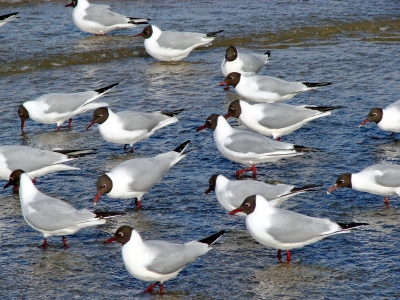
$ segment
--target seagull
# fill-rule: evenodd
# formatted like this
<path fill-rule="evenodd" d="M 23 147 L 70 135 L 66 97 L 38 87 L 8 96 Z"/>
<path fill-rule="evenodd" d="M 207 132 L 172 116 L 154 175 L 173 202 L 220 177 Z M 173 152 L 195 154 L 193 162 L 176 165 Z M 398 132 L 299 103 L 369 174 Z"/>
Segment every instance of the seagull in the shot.
<path fill-rule="evenodd" d="M 101 107 L 96 109 L 93 113 L 92 121 L 87 125 L 86 130 L 88 130 L 93 124 L 98 123 L 99 125 L 99 132 L 106 141 L 118 144 L 124 144 L 124 150 L 126 149 L 126 145 L 130 144 L 130 153 L 133 153 L 133 144 L 149 137 L 154 134 L 156 130 L 163 128 L 178 121 L 177 114 L 181 113 L 183 109 L 168 112 L 166 111 L 147 113 L 132 111 L 123 111 L 115 113 L 110 109 L 106 107 Z"/>
<path fill-rule="evenodd" d="M 74 233 L 83 228 L 103 224 L 106 222 L 106 218 L 113 217 L 122 213 L 106 212 L 97 213 L 84 209 L 78 210 L 66 202 L 59 199 L 48 196 L 42 193 L 36 188 L 28 175 L 22 170 L 18 169 L 13 171 L 9 178 L 9 182 L 3 187 L 5 188 L 11 185 L 15 185 L 19 186 L 19 192 L 22 212 L 25 220 L 29 226 L 43 234 L 44 240 L 41 247 L 46 247 L 47 243 L 47 237 L 54 236 L 62 236 L 62 240 L 65 248 L 68 247 L 65 236 Z"/>
<path fill-rule="evenodd" d="M 8 180 L 11 172 L 17 169 L 22 169 L 26 170 L 26 174 L 35 182 L 37 177 L 43 176 L 50 173 L 69 170 L 80 170 L 79 168 L 73 167 L 63 164 L 64 163 L 75 159 L 75 157 L 93 153 L 95 149 L 71 150 L 43 150 L 27 146 L 11 145 L 0 146 L 0 179 L 4 180 Z M 17 192 L 17 188 L 14 188 L 14 192 Z"/>
<path fill-rule="evenodd" d="M 108 32 L 117 29 L 133 28 L 140 24 L 148 24 L 149 19 L 145 18 L 136 18 L 128 17 L 110 10 L 108 5 L 103 5 L 91 4 L 86 0 L 74 0 L 69 4 L 65 5 L 65 7 L 73 7 L 72 17 L 75 24 L 78 28 L 85 32 L 97 35 L 103 35 Z"/>
<path fill-rule="evenodd" d="M 269 50 L 263 54 L 243 53 L 239 53 L 238 49 L 233 46 L 229 46 L 226 50 L 224 59 L 222 60 L 221 67 L 222 74 L 225 76 L 232 72 L 236 72 L 240 73 L 244 76 L 254 75 L 254 74 L 258 73 L 261 68 L 267 63 L 268 63 L 271 52 Z"/>
<path fill-rule="evenodd" d="M 354 174 L 349 173 L 340 175 L 337 179 L 336 182 L 327 192 L 329 194 L 336 189 L 340 187 L 351 188 L 355 190 L 377 195 L 385 196 L 384 203 L 387 206 L 389 202 L 388 196 L 396 194 L 400 196 L 400 165 L 384 164 L 376 164 L 366 168 L 359 172 Z"/>
<path fill-rule="evenodd" d="M 99 107 L 108 106 L 108 103 L 91 103 L 111 90 L 119 83 L 115 83 L 106 87 L 91 91 L 67 94 L 68 93 L 54 93 L 46 94 L 32 101 L 27 101 L 18 107 L 18 114 L 21 121 L 21 131 L 23 132 L 25 121 L 26 119 L 30 118 L 42 124 L 57 124 L 57 129 L 60 130 L 62 124 L 69 119 L 68 128 L 72 127 L 71 126 L 73 116 L 95 109 Z"/>
<path fill-rule="evenodd" d="M 246 214 L 246 227 L 253 238 L 263 245 L 278 249 L 277 258 L 281 260 L 281 249 L 285 249 L 287 254 L 287 262 L 291 260 L 290 249 L 299 248 L 316 242 L 329 236 L 343 233 L 347 233 L 352 229 L 360 226 L 369 225 L 368 223 L 336 223 L 326 219 L 311 217 L 286 210 L 274 207 L 264 198 L 260 195 L 253 195 L 246 198 L 240 207 L 229 212 L 229 216 L 241 212 Z"/>
<path fill-rule="evenodd" d="M 231 127 L 224 117 L 217 114 L 212 114 L 207 119 L 204 125 L 198 128 L 197 131 L 207 128 L 214 130 L 214 139 L 217 147 L 223 156 L 232 161 L 242 164 L 250 164 L 251 168 L 245 169 L 241 169 L 236 172 L 235 176 L 240 176 L 243 172 L 252 171 L 254 176 L 256 176 L 256 168 L 254 164 L 264 162 L 275 162 L 283 158 L 301 155 L 305 152 L 316 152 L 320 151 L 319 149 L 300 146 L 272 140 L 262 135 L 249 131 L 236 129 Z"/>
<path fill-rule="evenodd" d="M 163 294 L 165 281 L 176 278 L 180 271 L 188 264 L 194 261 L 200 256 L 212 249 L 210 246 L 219 240 L 225 232 L 225 229 L 199 241 L 193 241 L 183 244 L 172 243 L 159 240 L 150 240 L 144 241 L 136 230 L 129 226 L 122 226 L 116 232 L 113 237 L 106 240 L 103 244 L 108 244 L 114 242 L 118 242 L 122 244 L 121 251 L 124 264 L 129 273 L 137 279 L 145 281 L 156 281 L 142 292 L 147 293 L 151 293 L 155 286 L 159 285 L 159 289 L 160 295 Z"/>
<path fill-rule="evenodd" d="M 219 203 L 225 210 L 229 212 L 234 209 L 238 208 L 242 204 L 244 199 L 251 195 L 257 194 L 263 196 L 271 205 L 275 207 L 280 205 L 289 198 L 302 193 L 313 188 L 318 187 L 317 185 L 309 185 L 298 188 L 292 185 L 282 184 L 269 184 L 253 180 L 242 180 L 232 181 L 222 175 L 212 175 L 209 181 L 209 188 L 206 192 L 207 195 L 211 191 L 215 191 L 216 196 Z M 238 215 L 242 215 L 245 216 L 245 214 L 239 212 Z"/>
<path fill-rule="evenodd" d="M 369 113 L 367 117 L 360 125 L 360 127 L 364 125 L 369 122 L 375 122 L 380 129 L 387 131 L 392 132 L 392 135 L 400 132 L 400 99 L 385 108 L 372 108 Z"/>
<path fill-rule="evenodd" d="M 298 93 L 324 86 L 332 84 L 328 82 L 315 83 L 303 82 L 288 82 L 275 77 L 257 75 L 245 76 L 241 76 L 241 74 L 237 72 L 232 72 L 227 75 L 224 80 L 218 83 L 219 86 L 224 85 L 232 85 L 237 93 L 244 98 L 254 102 L 265 102 L 270 103 L 275 102 L 279 102 L 291 99 Z"/>
<path fill-rule="evenodd" d="M 136 198 L 136 205 L 139 210 L 141 206 L 140 200 L 146 192 L 162 179 L 163 175 L 174 165 L 186 156 L 184 152 L 190 141 L 188 140 L 172 151 L 160 154 L 155 157 L 149 158 L 137 158 L 123 162 L 106 173 L 100 176 L 97 182 L 97 192 L 92 203 L 95 206 L 102 194 L 107 193 L 109 197 L 114 198 L 131 199 Z"/>
<path fill-rule="evenodd" d="M 179 61 L 188 56 L 192 50 L 198 47 L 209 45 L 215 38 L 218 33 L 223 32 L 223 30 L 202 34 L 204 33 L 168 31 L 161 31 L 156 25 L 149 25 L 144 28 L 142 32 L 134 36 L 141 36 L 145 39 L 143 43 L 148 54 L 157 59 L 163 61 Z"/>
<path fill-rule="evenodd" d="M 226 118 L 233 117 L 238 118 L 247 127 L 253 131 L 267 136 L 271 136 L 279 141 L 282 136 L 289 134 L 301 127 L 312 120 L 326 116 L 331 115 L 331 110 L 341 108 L 341 106 L 314 106 L 308 105 L 296 106 L 280 103 L 268 103 L 250 104 L 242 100 L 235 100 L 229 105 L 228 112 L 224 117 Z"/>
<path fill-rule="evenodd" d="M 3 15 L 0 16 L 0 27 L 7 23 L 8 22 L 17 18 L 19 18 L 15 16 L 19 13 L 17 12 L 12 13 Z"/>

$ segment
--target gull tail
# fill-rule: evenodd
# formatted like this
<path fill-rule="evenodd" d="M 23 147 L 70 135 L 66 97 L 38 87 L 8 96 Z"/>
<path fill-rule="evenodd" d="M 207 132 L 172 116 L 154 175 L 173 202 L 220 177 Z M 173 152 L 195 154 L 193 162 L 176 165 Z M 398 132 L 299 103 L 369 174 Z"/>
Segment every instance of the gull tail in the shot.
<path fill-rule="evenodd" d="M 161 114 L 171 117 L 173 117 L 178 114 L 182 112 L 183 111 L 185 110 L 183 109 L 178 109 L 180 110 L 170 111 L 161 111 Z"/>
<path fill-rule="evenodd" d="M 214 37 L 219 33 L 223 32 L 225 30 L 218 30 L 220 31 L 210 32 L 208 34 L 207 32 L 206 37 L 211 38 L 209 37 Z"/>
<path fill-rule="evenodd" d="M 76 149 L 72 150 L 58 149 L 52 149 L 51 151 L 67 155 L 69 158 L 74 157 L 82 157 L 88 155 L 95 154 L 97 149 L 93 148 L 91 149 Z"/>
<path fill-rule="evenodd" d="M 148 21 L 152 19 L 142 18 L 137 18 L 129 17 L 130 21 L 128 23 L 139 25 L 140 24 L 148 24 Z"/>
<path fill-rule="evenodd" d="M 109 91 L 119 84 L 120 83 L 115 83 L 113 84 L 112 84 L 103 88 L 97 89 L 93 91 L 97 92 L 99 94 L 103 94 Z"/>
<path fill-rule="evenodd" d="M 327 82 L 315 83 L 305 82 L 301 82 L 309 88 L 315 88 L 329 85 L 333 84 L 331 82 Z"/>
<path fill-rule="evenodd" d="M 344 108 L 343 106 L 305 106 L 305 108 L 313 110 L 316 110 L 321 112 L 325 112 L 337 109 Z"/>
<path fill-rule="evenodd" d="M 294 150 L 297 152 L 320 152 L 321 150 L 317 148 L 307 147 L 296 145 L 294 145 Z"/>
<path fill-rule="evenodd" d="M 298 187 L 293 188 L 290 192 L 292 194 L 299 193 L 310 190 L 313 191 L 313 188 L 319 187 L 322 185 L 304 185 L 306 186 L 296 188 Z"/>
<path fill-rule="evenodd" d="M 370 224 L 366 223 L 358 223 L 352 222 L 350 223 L 336 223 L 344 230 L 346 230 L 362 226 L 366 226 Z"/>
<path fill-rule="evenodd" d="M 190 140 L 188 140 L 186 141 L 173 150 L 174 151 L 179 153 L 183 153 L 183 152 L 190 142 Z"/>
<path fill-rule="evenodd" d="M 121 212 L 92 212 L 96 214 L 96 218 L 101 219 L 106 219 L 115 217 L 124 215 L 127 213 Z"/>
<path fill-rule="evenodd" d="M 225 232 L 225 230 L 223 230 L 219 232 L 212 235 L 208 237 L 198 241 L 198 242 L 203 243 L 210 245 L 212 245 L 220 239 Z"/>

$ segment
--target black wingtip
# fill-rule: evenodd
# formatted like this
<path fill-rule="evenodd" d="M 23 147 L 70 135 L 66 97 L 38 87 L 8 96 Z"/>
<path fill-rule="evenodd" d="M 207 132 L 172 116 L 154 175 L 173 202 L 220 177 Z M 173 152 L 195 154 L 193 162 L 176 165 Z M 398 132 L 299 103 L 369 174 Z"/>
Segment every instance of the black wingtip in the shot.
<path fill-rule="evenodd" d="M 264 53 L 264 55 L 268 55 L 269 58 L 271 54 L 271 51 L 267 51 Z"/>
<path fill-rule="evenodd" d="M 210 236 L 201 240 L 199 240 L 199 242 L 209 244 L 207 245 L 211 245 L 214 244 L 217 240 L 221 238 L 222 236 L 222 235 L 227 231 L 223 230 Z"/>
<path fill-rule="evenodd" d="M 297 152 L 321 152 L 321 150 L 317 148 L 307 147 L 296 145 L 294 145 L 294 150 Z"/>
<path fill-rule="evenodd" d="M 329 85 L 333 84 L 331 82 L 327 82 L 315 83 L 307 82 L 303 82 L 303 84 L 310 88 L 316 87 L 320 87 Z"/>
<path fill-rule="evenodd" d="M 95 154 L 98 149 L 94 148 L 89 148 L 91 149 L 75 149 L 71 150 L 61 149 L 54 149 L 51 151 L 66 155 L 69 157 L 83 157 L 88 155 Z"/>
<path fill-rule="evenodd" d="M 105 92 L 110 90 L 119 84 L 120 83 L 115 83 L 113 84 L 112 84 L 106 87 L 94 90 L 96 92 L 100 94 L 104 93 Z"/>
<path fill-rule="evenodd" d="M 178 109 L 180 110 L 170 111 L 161 111 L 161 114 L 171 117 L 172 117 L 182 112 L 183 111 L 185 110 L 183 109 Z"/>
<path fill-rule="evenodd" d="M 366 223 L 360 223 L 352 222 L 350 223 L 336 223 L 343 229 L 349 229 L 361 226 L 366 226 L 370 224 Z"/>
<path fill-rule="evenodd" d="M 344 108 L 344 106 L 307 106 L 304 108 L 308 109 L 315 110 L 322 112 L 325 112 L 333 110 L 338 109 Z"/>
<path fill-rule="evenodd" d="M 97 219 L 98 218 L 103 218 L 105 219 L 113 217 L 121 216 L 127 214 L 124 212 L 98 212 L 94 211 L 93 213 L 95 213 Z"/>
<path fill-rule="evenodd" d="M 206 36 L 207 37 L 214 37 L 219 33 L 223 32 L 225 30 L 218 30 L 220 31 L 211 32 L 207 33 Z"/>
<path fill-rule="evenodd" d="M 0 21 L 3 21 L 10 18 L 11 17 L 18 14 L 18 12 L 13 12 L 15 13 L 12 13 L 0 16 Z"/>
<path fill-rule="evenodd" d="M 302 187 L 298 187 L 298 188 L 296 187 L 291 190 L 291 193 L 295 193 L 303 191 L 312 190 L 312 189 L 317 187 L 321 187 L 323 185 L 317 185 L 309 184 L 311 185 L 306 185 Z"/>
<path fill-rule="evenodd" d="M 190 140 L 188 140 L 186 141 L 173 150 L 174 151 L 180 153 L 182 153 L 187 146 L 190 142 Z"/>

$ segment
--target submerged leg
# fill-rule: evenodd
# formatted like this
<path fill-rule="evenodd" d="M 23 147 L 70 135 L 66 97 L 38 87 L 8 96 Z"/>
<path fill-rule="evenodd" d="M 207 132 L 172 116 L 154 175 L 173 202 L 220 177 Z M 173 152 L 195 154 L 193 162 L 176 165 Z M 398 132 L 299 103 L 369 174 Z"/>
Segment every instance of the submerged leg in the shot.
<path fill-rule="evenodd" d="M 389 199 L 387 195 L 384 199 L 384 204 L 385 206 L 389 206 Z"/>
<path fill-rule="evenodd" d="M 43 243 L 41 246 L 38 247 L 45 248 L 47 245 L 47 240 L 45 237 Z"/>
<path fill-rule="evenodd" d="M 64 248 L 68 248 L 68 247 L 65 236 L 62 236 L 62 243 L 63 241 Z"/>
<path fill-rule="evenodd" d="M 277 259 L 280 260 L 281 260 L 281 251 L 279 248 L 277 251 Z"/>
<path fill-rule="evenodd" d="M 71 119 L 70 117 L 69 122 L 67 126 L 69 128 L 71 128 L 72 121 L 72 117 Z"/>
<path fill-rule="evenodd" d="M 291 258 L 290 251 L 288 249 L 286 250 L 287 256 L 286 261 L 289 262 L 290 262 Z"/>
<path fill-rule="evenodd" d="M 281 141 L 281 137 L 279 137 L 278 136 L 277 141 Z"/>
<path fill-rule="evenodd" d="M 132 147 L 131 145 L 130 150 L 130 151 L 128 152 L 133 153 L 133 145 Z"/>
<path fill-rule="evenodd" d="M 160 284 L 160 282 L 158 281 L 154 283 L 149 285 L 148 288 L 147 288 L 142 292 L 145 293 L 151 293 L 154 288 L 157 284 Z M 161 286 L 160 289 L 161 291 Z"/>
<path fill-rule="evenodd" d="M 160 295 L 162 295 L 164 290 L 164 288 L 163 283 L 160 283 L 159 288 Z"/>
<path fill-rule="evenodd" d="M 141 207 L 141 205 L 140 200 L 136 199 L 135 200 L 135 204 L 137 209 L 140 209 Z"/>
<path fill-rule="evenodd" d="M 57 129 L 57 131 L 60 131 L 60 126 L 58 126 Z"/>

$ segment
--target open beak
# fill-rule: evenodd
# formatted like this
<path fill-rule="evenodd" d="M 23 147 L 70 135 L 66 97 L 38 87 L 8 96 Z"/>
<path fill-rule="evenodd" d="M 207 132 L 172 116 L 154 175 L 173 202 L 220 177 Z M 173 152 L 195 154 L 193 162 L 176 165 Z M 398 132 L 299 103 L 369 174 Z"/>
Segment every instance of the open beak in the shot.
<path fill-rule="evenodd" d="M 332 187 L 328 189 L 327 194 L 329 194 L 333 191 L 338 188 L 337 184 L 333 185 Z"/>
<path fill-rule="evenodd" d="M 90 122 L 86 128 L 87 131 L 93 124 L 96 124 L 94 122 Z"/>
<path fill-rule="evenodd" d="M 360 127 L 361 127 L 370 121 L 367 119 L 364 120 L 364 122 L 363 120 L 359 126 Z"/>
<path fill-rule="evenodd" d="M 228 215 L 233 215 L 237 213 L 244 211 L 243 210 L 239 208 L 238 208 L 236 209 L 235 209 L 229 212 Z"/>
<path fill-rule="evenodd" d="M 108 244 L 116 241 L 116 239 L 117 238 L 114 237 L 110 238 L 103 242 L 103 244 Z"/>
<path fill-rule="evenodd" d="M 199 127 L 198 127 L 196 131 L 197 132 L 202 130 L 206 128 L 206 125 L 204 125 Z"/>

